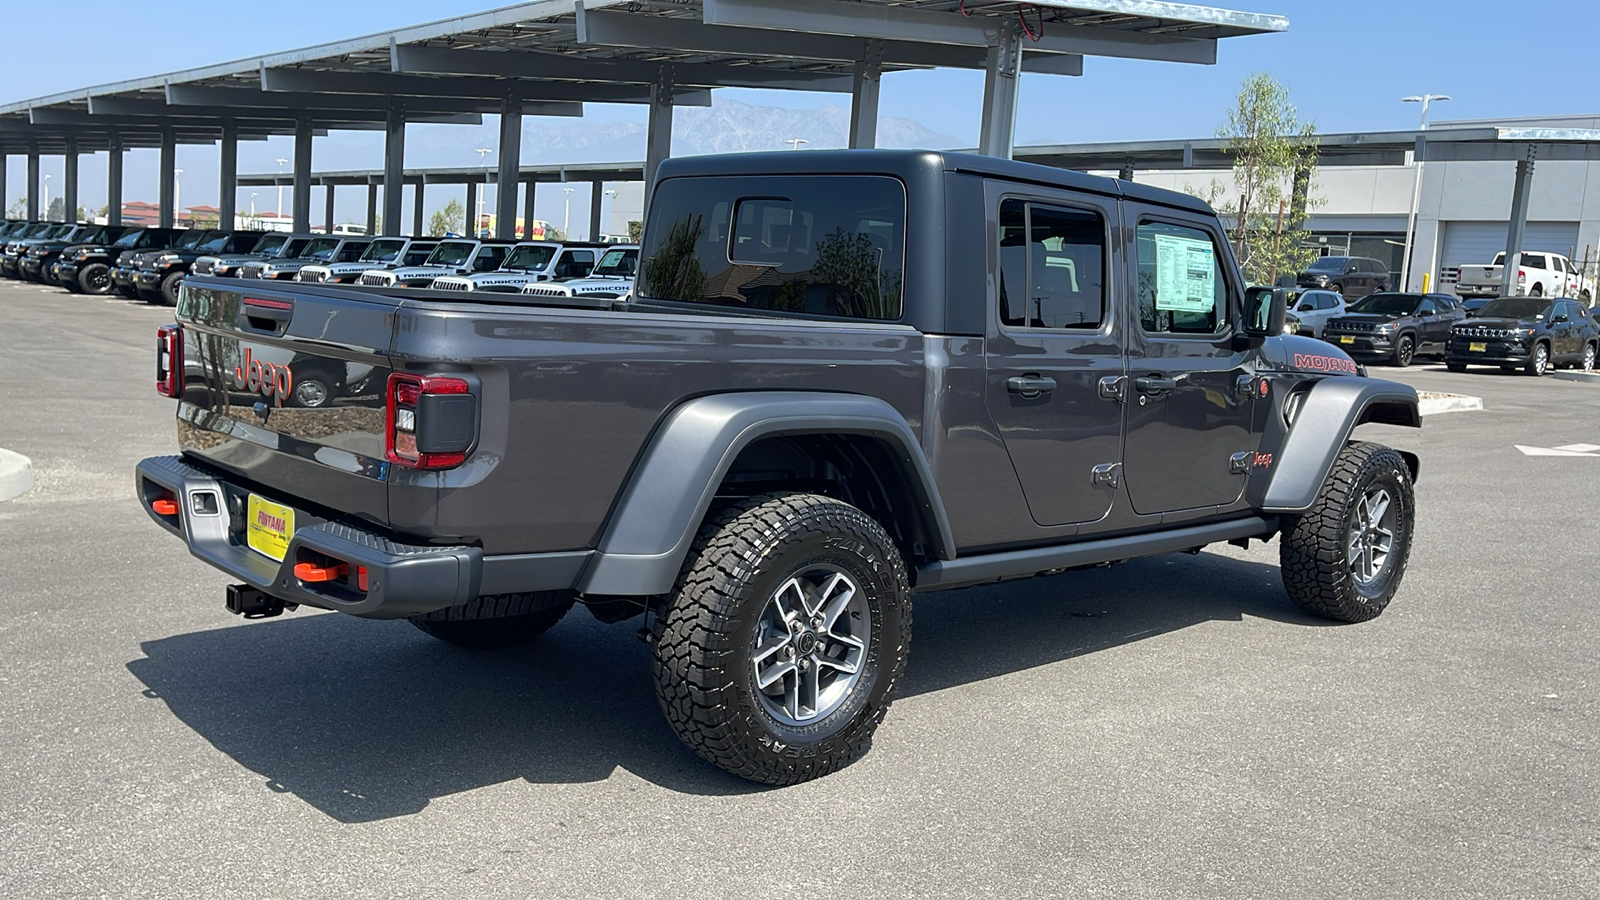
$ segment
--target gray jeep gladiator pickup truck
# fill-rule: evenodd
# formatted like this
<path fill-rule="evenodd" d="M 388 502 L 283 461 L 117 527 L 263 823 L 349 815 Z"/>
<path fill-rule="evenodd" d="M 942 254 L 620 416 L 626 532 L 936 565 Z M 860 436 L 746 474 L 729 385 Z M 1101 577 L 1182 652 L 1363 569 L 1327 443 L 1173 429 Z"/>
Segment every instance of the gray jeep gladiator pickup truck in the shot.
<path fill-rule="evenodd" d="M 1414 389 L 1372 378 L 1333 345 L 1284 334 L 1282 289 L 1245 286 L 1217 217 L 1201 200 L 1126 182 L 991 158 L 920 151 L 847 151 L 684 158 L 664 163 L 651 199 L 635 292 L 625 300 L 187 278 L 175 323 L 158 333 L 157 389 L 176 399 L 178 454 L 139 463 L 135 492 L 152 519 L 232 578 L 227 607 L 252 618 L 305 605 L 373 618 L 407 618 L 428 635 L 466 646 L 500 646 L 536 638 L 578 603 L 607 623 L 644 615 L 660 704 L 676 733 L 704 759 L 750 780 L 785 785 L 832 772 L 866 751 L 907 662 L 912 595 L 1277 536 L 1287 597 L 1311 614 L 1351 623 L 1377 617 L 1399 588 L 1413 535 L 1416 456 L 1352 438 L 1364 422 L 1420 426 Z M 317 409 L 293 404 L 295 372 L 309 363 L 362 371 Z"/>

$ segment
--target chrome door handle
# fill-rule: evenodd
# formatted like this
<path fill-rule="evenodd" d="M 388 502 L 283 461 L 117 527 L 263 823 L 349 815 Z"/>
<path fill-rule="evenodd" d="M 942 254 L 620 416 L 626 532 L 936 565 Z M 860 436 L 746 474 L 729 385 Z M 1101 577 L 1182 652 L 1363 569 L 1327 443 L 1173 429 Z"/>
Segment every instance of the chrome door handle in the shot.
<path fill-rule="evenodd" d="M 1026 398 L 1036 397 L 1055 390 L 1057 386 L 1055 379 L 1045 376 L 1029 375 L 1025 376 L 1013 376 L 1007 379 L 1007 390 Z"/>

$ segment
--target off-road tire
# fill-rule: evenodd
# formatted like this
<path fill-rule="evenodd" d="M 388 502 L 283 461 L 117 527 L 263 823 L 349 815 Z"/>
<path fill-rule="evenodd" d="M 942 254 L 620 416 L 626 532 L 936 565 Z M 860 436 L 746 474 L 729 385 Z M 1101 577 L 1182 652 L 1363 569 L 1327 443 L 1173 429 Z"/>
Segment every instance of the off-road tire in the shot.
<path fill-rule="evenodd" d="M 178 290 L 186 273 L 182 271 L 170 272 L 162 278 L 159 287 L 159 292 L 155 301 L 174 308 L 178 302 Z"/>
<path fill-rule="evenodd" d="M 408 618 L 413 625 L 430 636 L 445 642 L 472 649 L 496 649 L 517 646 L 530 642 L 552 628 L 572 607 L 575 599 L 570 592 L 535 592 L 480 597 L 470 603 Z"/>
<path fill-rule="evenodd" d="M 700 530 L 659 623 L 653 669 L 659 702 L 670 725 L 684 743 L 709 762 L 744 779 L 772 785 L 797 784 L 836 771 L 866 752 L 904 670 L 910 641 L 912 612 L 907 570 L 897 547 L 879 523 L 856 507 L 818 494 L 771 493 L 732 503 L 713 514 Z M 870 629 L 856 681 L 831 710 L 812 723 L 783 723 L 766 708 L 752 668 L 762 616 L 780 587 L 812 566 L 837 567 L 862 590 Z"/>
<path fill-rule="evenodd" d="M 1395 450 L 1374 443 L 1352 442 L 1340 451 L 1312 507 L 1288 522 L 1280 539 L 1280 565 L 1282 580 L 1290 599 L 1302 610 L 1314 616 L 1350 623 L 1363 622 L 1377 617 L 1388 605 L 1403 579 L 1412 538 L 1414 505 L 1411 473 L 1403 457 Z M 1393 546 L 1383 568 L 1370 583 L 1363 585 L 1353 574 L 1348 545 L 1358 503 L 1375 485 L 1385 486 L 1397 508 Z"/>
<path fill-rule="evenodd" d="M 1528 375 L 1537 377 L 1545 375 L 1554 368 L 1550 347 L 1547 343 L 1539 342 L 1530 350 L 1528 361 L 1524 364 L 1523 372 Z"/>
<path fill-rule="evenodd" d="M 1392 365 L 1403 368 L 1409 366 L 1415 357 L 1416 341 L 1414 335 L 1404 334 L 1397 337 L 1394 351 L 1391 360 Z"/>

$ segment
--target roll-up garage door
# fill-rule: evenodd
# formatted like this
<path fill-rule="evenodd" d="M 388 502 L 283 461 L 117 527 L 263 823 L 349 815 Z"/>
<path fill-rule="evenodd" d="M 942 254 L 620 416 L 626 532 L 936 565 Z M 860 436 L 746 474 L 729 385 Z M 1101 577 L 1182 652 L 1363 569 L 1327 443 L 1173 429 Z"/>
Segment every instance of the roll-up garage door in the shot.
<path fill-rule="evenodd" d="M 1439 266 L 1443 270 L 1454 269 L 1462 265 L 1485 264 L 1492 262 L 1496 254 L 1504 251 L 1508 224 L 1501 222 L 1447 222 Z M 1571 258 L 1578 233 L 1578 222 L 1528 222 L 1522 246 L 1525 251 L 1543 251 L 1556 253 Z"/>

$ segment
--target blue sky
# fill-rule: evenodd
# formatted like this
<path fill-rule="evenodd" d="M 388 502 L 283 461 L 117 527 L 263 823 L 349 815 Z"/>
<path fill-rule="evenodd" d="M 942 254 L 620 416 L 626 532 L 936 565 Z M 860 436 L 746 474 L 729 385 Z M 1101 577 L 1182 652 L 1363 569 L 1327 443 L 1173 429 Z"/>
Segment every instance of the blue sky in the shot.
<path fill-rule="evenodd" d="M 1301 114 L 1326 131 L 1378 130 L 1415 127 L 1419 110 L 1399 97 L 1426 92 L 1451 94 L 1455 100 L 1436 107 L 1433 120 L 1600 113 L 1593 68 L 1600 28 L 1600 4 L 1590 0 L 1525 0 L 1512 6 L 1480 0 L 1346 0 L 1337 3 L 1296 0 L 1211 0 L 1214 4 L 1289 16 L 1289 33 L 1223 41 L 1216 67 L 1090 58 L 1082 78 L 1030 75 L 1024 79 L 1016 134 L 1020 143 L 1182 138 L 1213 134 L 1241 80 L 1254 71 L 1267 71 L 1288 85 Z M 146 1 L 134 7 L 109 0 L 76 0 L 67 15 L 55 4 L 7 2 L 8 47 L 0 68 L 0 103 L 304 46 L 491 8 L 495 0 L 278 0 L 270 4 Z M 940 70 L 894 74 L 885 78 L 881 114 L 908 118 L 964 142 L 976 142 L 982 83 L 980 72 Z M 729 90 L 719 94 L 749 103 L 803 108 L 848 103 L 848 96 L 796 92 Z M 643 117 L 637 107 L 594 106 L 590 115 L 600 121 Z M 12 159 L 11 196 L 20 194 L 19 160 Z M 1512 52 L 1521 54 L 1515 66 L 1499 62 Z"/>

